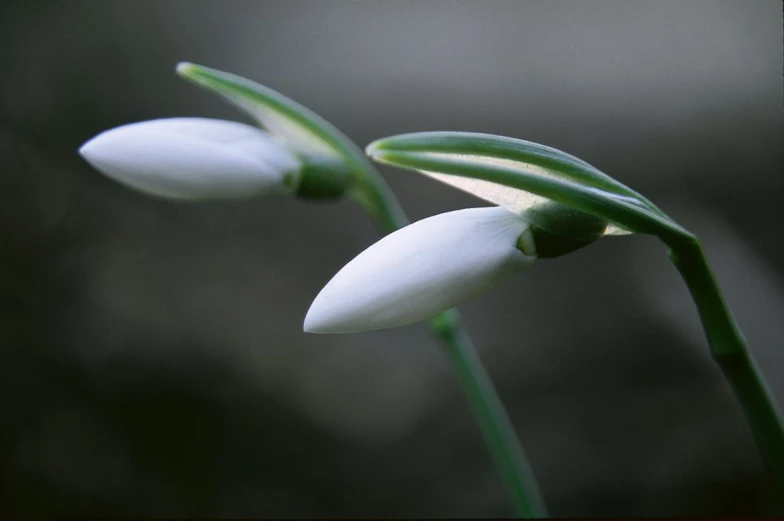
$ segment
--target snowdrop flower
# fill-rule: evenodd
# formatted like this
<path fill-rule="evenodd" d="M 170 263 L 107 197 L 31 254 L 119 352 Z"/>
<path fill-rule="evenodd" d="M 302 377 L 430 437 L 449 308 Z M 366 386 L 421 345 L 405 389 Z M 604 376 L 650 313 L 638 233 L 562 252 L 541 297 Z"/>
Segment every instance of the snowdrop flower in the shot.
<path fill-rule="evenodd" d="M 262 130 L 242 123 L 204 118 L 172 118 L 147 121 L 126 125 L 101 133 L 83 145 L 78 152 L 94 167 L 109 177 L 132 188 L 152 195 L 184 200 L 243 198 L 262 194 L 293 192 L 299 184 L 301 161 L 285 147 Z"/>
<path fill-rule="evenodd" d="M 304 331 L 314 333 L 346 333 L 391 328 L 415 323 L 464 302 L 532 264 L 537 258 L 529 223 L 518 215 L 500 207 L 458 210 L 426 218 L 388 235 L 364 251 L 340 270 L 322 290 L 311 305 L 304 322 Z"/>

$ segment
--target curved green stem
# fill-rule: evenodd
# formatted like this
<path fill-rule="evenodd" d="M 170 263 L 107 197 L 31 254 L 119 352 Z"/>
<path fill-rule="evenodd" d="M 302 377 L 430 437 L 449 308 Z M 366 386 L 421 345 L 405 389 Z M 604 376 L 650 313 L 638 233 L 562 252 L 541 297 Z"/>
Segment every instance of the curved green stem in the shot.
<path fill-rule="evenodd" d="M 713 357 L 719 365 L 741 405 L 754 437 L 780 495 L 784 496 L 784 423 L 781 412 L 748 348 L 744 339 L 725 301 L 698 240 L 692 236 L 681 240 L 668 242 L 670 257 L 686 283 L 699 312 L 702 324 L 707 336 Z"/>
<path fill-rule="evenodd" d="M 516 514 L 522 518 L 543 518 L 548 516 L 537 482 L 504 407 L 477 353 L 473 343 L 462 325 L 460 316 L 456 309 L 450 309 L 432 318 L 431 325 L 434 332 L 443 343 L 455 369 L 458 380 L 491 454 L 505 488 L 511 500 Z M 406 225 L 408 221 L 391 191 L 378 174 L 366 175 L 359 191 L 354 194 L 355 198 L 386 234 Z"/>
<path fill-rule="evenodd" d="M 516 513 L 523 518 L 543 518 L 548 516 L 536 479 L 504 407 L 480 359 L 472 341 L 461 324 L 459 313 L 453 308 L 431 319 L 432 329 L 445 345 L 452 361 L 460 383 L 490 451 L 505 487 L 513 503 Z"/>

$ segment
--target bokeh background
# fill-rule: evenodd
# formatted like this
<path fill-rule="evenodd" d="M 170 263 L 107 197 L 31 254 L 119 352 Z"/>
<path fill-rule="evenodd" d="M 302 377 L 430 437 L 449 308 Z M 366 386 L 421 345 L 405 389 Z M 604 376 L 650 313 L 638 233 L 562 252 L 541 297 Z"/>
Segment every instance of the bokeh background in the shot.
<path fill-rule="evenodd" d="M 305 335 L 300 326 L 312 298 L 339 268 L 379 237 L 373 226 L 352 203 L 314 204 L 285 199 L 182 205 L 148 198 L 114 183 L 90 168 L 76 153 L 78 146 L 101 130 L 159 116 L 203 116 L 247 121 L 244 115 L 175 76 L 174 65 L 183 59 L 244 75 L 285 93 L 327 118 L 362 146 L 376 138 L 409 131 L 464 130 L 502 134 L 548 144 L 577 155 L 640 191 L 701 236 L 718 278 L 777 397 L 784 403 L 784 292 L 782 98 L 782 5 L 778 0 L 634 1 L 419 1 L 5 0 L 0 7 L 0 503 L 0 517 L 100 516 L 123 517 L 500 517 L 512 512 L 444 355 L 425 325 L 347 336 Z M 709 355 L 696 312 L 661 243 L 649 237 L 610 238 L 561 259 L 540 262 L 531 270 L 461 309 L 512 417 L 554 516 L 763 515 L 773 512 L 775 497 L 739 408 Z M 413 219 L 484 203 L 414 173 L 381 169 Z"/>

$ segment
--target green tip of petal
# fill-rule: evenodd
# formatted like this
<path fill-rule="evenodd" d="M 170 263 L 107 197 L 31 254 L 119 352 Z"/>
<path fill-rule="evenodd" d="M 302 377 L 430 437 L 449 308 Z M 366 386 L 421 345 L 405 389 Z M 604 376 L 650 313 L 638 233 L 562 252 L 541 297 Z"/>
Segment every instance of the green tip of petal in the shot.
<path fill-rule="evenodd" d="M 381 139 L 382 140 L 377 140 L 369 144 L 365 149 L 365 154 L 371 159 L 379 163 L 394 165 L 394 161 L 392 157 L 394 154 L 394 149 L 391 150 L 385 147 L 387 140 Z"/>
<path fill-rule="evenodd" d="M 182 77 L 187 78 L 194 76 L 198 72 L 200 68 L 198 65 L 188 62 L 179 62 L 176 66 L 175 70 L 178 75 Z"/>
<path fill-rule="evenodd" d="M 175 71 L 178 76 L 186 80 L 194 83 L 203 87 L 208 87 L 209 85 L 210 73 L 213 69 L 189 62 L 178 62 L 175 68 Z"/>
<path fill-rule="evenodd" d="M 178 62 L 174 70 L 178 76 L 186 80 L 194 83 L 214 92 L 225 96 L 231 94 L 229 90 L 220 85 L 221 76 L 229 73 L 224 73 L 215 69 L 189 62 Z"/>
<path fill-rule="evenodd" d="M 365 152 L 368 157 L 375 159 L 379 153 L 381 153 L 383 148 L 383 144 L 384 140 L 375 140 L 365 147 Z"/>

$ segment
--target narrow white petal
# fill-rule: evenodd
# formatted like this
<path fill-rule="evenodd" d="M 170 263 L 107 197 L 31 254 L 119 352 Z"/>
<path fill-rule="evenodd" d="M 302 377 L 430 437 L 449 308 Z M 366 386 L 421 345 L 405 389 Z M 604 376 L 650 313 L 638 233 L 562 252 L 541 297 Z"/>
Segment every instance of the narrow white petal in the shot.
<path fill-rule="evenodd" d="M 532 264 L 536 257 L 524 255 L 516 246 L 517 240 L 528 228 L 528 222 L 503 208 L 494 207 L 459 210 L 434 216 L 414 223 L 385 237 L 360 254 L 335 275 L 314 300 L 305 319 L 304 330 L 315 333 L 346 333 L 390 328 L 415 323 L 461 303 L 486 290 L 505 278 Z"/>
<path fill-rule="evenodd" d="M 264 193 L 290 191 L 293 183 L 286 177 L 299 174 L 299 160 L 282 145 L 273 140 L 264 132 L 252 126 L 234 122 L 200 118 L 173 118 L 134 123 L 103 132 L 82 146 L 79 153 L 96 168 L 109 177 L 138 190 L 155 195 L 180 199 L 213 199 L 247 197 Z"/>

